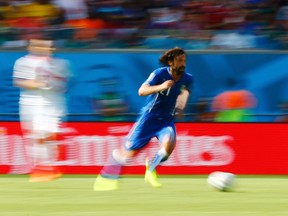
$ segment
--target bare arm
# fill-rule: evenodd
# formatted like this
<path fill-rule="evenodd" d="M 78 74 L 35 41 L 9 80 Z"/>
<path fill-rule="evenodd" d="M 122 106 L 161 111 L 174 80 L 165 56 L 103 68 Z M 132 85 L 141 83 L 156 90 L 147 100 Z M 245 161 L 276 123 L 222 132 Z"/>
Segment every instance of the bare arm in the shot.
<path fill-rule="evenodd" d="M 172 80 L 167 80 L 161 84 L 157 85 L 155 85 L 151 86 L 147 84 L 143 84 L 139 89 L 138 92 L 139 96 L 145 96 L 162 91 L 167 90 L 167 89 L 172 87 L 174 85 L 174 81 Z"/>
<path fill-rule="evenodd" d="M 14 85 L 24 89 L 32 90 L 37 89 L 41 89 L 47 87 L 47 83 L 43 82 L 44 81 L 34 80 L 30 80 L 18 79 L 14 79 Z"/>
<path fill-rule="evenodd" d="M 177 98 L 176 104 L 175 109 L 176 107 L 176 112 L 183 113 L 186 107 L 190 93 L 189 92 L 187 89 L 183 89 L 181 93 Z"/>

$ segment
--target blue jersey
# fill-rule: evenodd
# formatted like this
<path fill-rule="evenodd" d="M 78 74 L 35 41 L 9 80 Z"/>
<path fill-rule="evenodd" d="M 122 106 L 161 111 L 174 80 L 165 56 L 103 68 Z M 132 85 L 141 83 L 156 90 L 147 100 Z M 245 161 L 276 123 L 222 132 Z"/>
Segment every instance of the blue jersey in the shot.
<path fill-rule="evenodd" d="M 145 106 L 141 109 L 141 114 L 137 120 L 129 134 L 128 133 L 127 139 L 124 145 L 127 150 L 131 150 L 140 149 L 147 145 L 151 138 L 156 137 L 161 143 L 163 138 L 168 135 L 174 142 L 176 139 L 176 131 L 173 117 L 177 98 L 183 88 L 186 88 L 189 92 L 193 80 L 193 76 L 185 72 L 181 79 L 177 81 L 173 87 L 164 91 L 149 95 L 147 98 Z M 149 77 L 143 84 L 147 84 L 151 86 L 156 85 L 162 84 L 165 80 L 173 80 L 173 79 L 169 71 L 169 67 L 163 67 L 157 69 L 151 73 Z"/>
<path fill-rule="evenodd" d="M 189 92 L 193 82 L 193 78 L 191 74 L 185 73 L 180 80 L 176 81 L 174 86 L 164 91 L 158 92 L 154 94 L 147 96 L 146 102 L 145 106 L 141 109 L 141 114 L 149 113 L 164 117 L 173 116 L 178 95 L 180 94 L 183 88 L 186 88 Z M 142 84 L 147 84 L 151 86 L 161 84 L 167 80 L 173 80 L 171 73 L 170 75 L 169 67 L 161 67 L 152 72 L 147 80 Z"/>

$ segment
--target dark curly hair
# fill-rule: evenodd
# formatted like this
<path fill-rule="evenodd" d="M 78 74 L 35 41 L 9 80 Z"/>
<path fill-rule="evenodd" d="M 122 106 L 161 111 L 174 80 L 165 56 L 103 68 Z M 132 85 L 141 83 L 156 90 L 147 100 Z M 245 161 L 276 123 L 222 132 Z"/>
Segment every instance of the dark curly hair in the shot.
<path fill-rule="evenodd" d="M 186 54 L 184 50 L 182 48 L 176 47 L 171 49 L 170 49 L 165 52 L 159 59 L 160 64 L 164 66 L 169 66 L 168 62 L 171 61 L 173 61 L 175 57 L 185 54 Z"/>

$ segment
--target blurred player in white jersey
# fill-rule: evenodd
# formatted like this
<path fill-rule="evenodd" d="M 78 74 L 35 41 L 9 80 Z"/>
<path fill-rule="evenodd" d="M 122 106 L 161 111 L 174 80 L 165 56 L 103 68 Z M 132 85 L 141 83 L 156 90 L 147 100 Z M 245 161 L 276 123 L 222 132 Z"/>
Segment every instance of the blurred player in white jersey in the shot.
<path fill-rule="evenodd" d="M 67 81 L 70 75 L 68 62 L 64 60 L 52 57 L 52 54 L 55 49 L 53 45 L 53 41 L 47 40 L 30 40 L 28 48 L 29 54 L 20 58 L 15 62 L 13 75 L 14 81 L 14 85 L 20 88 L 19 112 L 22 130 L 25 137 L 29 140 L 27 148 L 27 153 L 31 161 L 32 167 L 30 178 L 30 182 L 49 181 L 61 177 L 61 173 L 53 164 L 57 157 L 57 138 L 62 120 L 66 113 L 65 106 L 65 94 Z"/>

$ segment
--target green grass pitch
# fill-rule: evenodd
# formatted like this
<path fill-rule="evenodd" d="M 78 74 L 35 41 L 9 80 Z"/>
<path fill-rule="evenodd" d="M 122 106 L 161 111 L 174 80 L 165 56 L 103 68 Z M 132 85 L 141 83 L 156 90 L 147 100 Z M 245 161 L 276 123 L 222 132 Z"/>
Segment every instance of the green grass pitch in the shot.
<path fill-rule="evenodd" d="M 175 216 L 251 216 L 281 216 L 288 215 L 288 176 L 237 176 L 237 186 L 233 192 L 223 192 L 217 191 L 207 186 L 206 180 L 207 176 L 160 176 L 163 187 L 158 190 L 145 183 L 142 176 L 124 176 L 121 180 L 120 188 L 115 191 L 96 192 L 92 190 L 95 176 L 87 175 L 75 175 L 71 176 L 67 175 L 55 181 L 42 183 L 28 183 L 28 175 L 0 175 L 0 216 L 114 216 Z"/>

